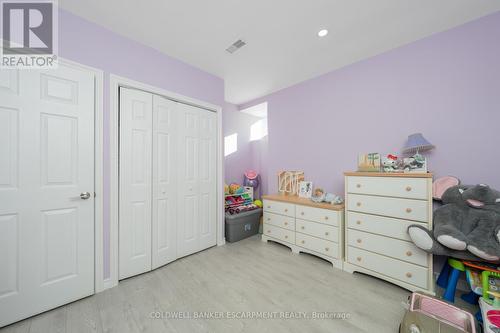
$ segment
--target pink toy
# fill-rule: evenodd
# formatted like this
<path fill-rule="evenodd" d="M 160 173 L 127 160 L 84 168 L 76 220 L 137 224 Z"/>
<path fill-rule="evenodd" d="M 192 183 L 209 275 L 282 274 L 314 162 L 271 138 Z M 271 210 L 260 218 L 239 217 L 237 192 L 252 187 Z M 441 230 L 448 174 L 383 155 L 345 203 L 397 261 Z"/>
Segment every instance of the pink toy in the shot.
<path fill-rule="evenodd" d="M 475 321 L 473 315 L 450 304 L 430 296 L 417 293 L 413 293 L 410 298 L 408 312 L 406 313 L 400 328 L 401 333 L 410 333 L 416 332 L 425 333 L 448 332 L 459 332 L 476 333 Z"/>

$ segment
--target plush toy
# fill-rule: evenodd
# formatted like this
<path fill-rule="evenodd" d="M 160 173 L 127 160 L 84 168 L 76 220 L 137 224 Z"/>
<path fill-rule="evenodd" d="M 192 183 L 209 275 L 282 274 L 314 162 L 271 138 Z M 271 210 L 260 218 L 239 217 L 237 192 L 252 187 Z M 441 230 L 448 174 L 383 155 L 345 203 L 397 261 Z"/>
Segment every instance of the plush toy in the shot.
<path fill-rule="evenodd" d="M 430 231 L 420 225 L 416 224 L 409 226 L 408 232 L 413 242 L 420 248 L 428 252 L 438 255 L 444 255 L 467 260 L 483 260 L 494 262 L 500 262 L 500 192 L 495 190 L 483 184 L 473 186 L 467 185 L 455 185 L 445 190 L 442 196 L 443 205 L 434 211 L 434 230 Z"/>
<path fill-rule="evenodd" d="M 314 192 L 311 198 L 312 201 L 315 202 L 319 203 L 323 201 L 325 199 L 325 195 L 326 195 L 323 189 L 321 188 L 317 188 L 313 190 L 315 191 Z"/>

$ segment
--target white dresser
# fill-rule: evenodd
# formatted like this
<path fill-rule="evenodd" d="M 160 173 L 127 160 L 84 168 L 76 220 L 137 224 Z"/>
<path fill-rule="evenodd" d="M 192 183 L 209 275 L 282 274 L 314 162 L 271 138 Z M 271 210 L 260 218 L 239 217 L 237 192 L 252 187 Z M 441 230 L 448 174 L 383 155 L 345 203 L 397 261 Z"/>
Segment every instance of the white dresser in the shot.
<path fill-rule="evenodd" d="M 303 252 L 315 255 L 329 261 L 336 267 L 342 269 L 342 264 L 344 245 L 343 241 L 344 227 L 344 205 L 332 205 L 325 203 L 315 203 L 310 200 L 288 195 L 265 195 L 263 199 L 264 208 L 262 241 L 274 241 L 285 245 L 291 248 L 293 253 Z"/>
<path fill-rule="evenodd" d="M 416 247 L 411 241 L 407 232 L 407 227 L 412 224 L 418 223 L 432 230 L 432 174 L 428 173 L 416 174 L 400 174 L 352 172 L 345 173 L 346 203 L 345 255 L 344 270 L 352 273 L 356 271 L 372 275 L 398 285 L 412 291 L 425 291 L 434 295 L 434 282 L 432 268 L 432 256 Z"/>

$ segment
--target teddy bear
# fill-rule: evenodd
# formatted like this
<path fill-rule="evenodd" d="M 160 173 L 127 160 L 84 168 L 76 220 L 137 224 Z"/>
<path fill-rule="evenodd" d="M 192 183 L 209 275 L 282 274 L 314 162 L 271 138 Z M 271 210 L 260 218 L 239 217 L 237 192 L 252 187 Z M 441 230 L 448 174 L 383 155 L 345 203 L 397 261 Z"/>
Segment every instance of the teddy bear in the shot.
<path fill-rule="evenodd" d="M 484 184 L 477 185 L 456 185 L 449 188 L 444 192 L 441 198 L 443 205 L 434 211 L 434 230 L 430 231 L 418 224 L 410 225 L 408 231 L 410 237 L 417 247 L 434 254 L 454 257 L 459 259 L 500 262 L 500 192 L 495 190 Z"/>

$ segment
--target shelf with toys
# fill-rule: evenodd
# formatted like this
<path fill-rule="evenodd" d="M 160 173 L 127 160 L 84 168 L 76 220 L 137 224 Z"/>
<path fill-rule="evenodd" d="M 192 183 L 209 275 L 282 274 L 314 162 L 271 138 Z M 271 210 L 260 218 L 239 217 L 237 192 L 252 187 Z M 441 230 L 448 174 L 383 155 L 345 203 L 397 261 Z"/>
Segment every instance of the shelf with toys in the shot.
<path fill-rule="evenodd" d="M 249 186 L 243 186 L 239 184 L 233 183 L 229 185 L 225 185 L 225 211 L 230 214 L 235 214 L 246 211 L 252 210 L 261 207 L 260 200 L 256 200 L 254 203 L 254 188 Z"/>
<path fill-rule="evenodd" d="M 240 186 L 239 184 L 231 184 L 230 186 L 226 186 L 225 197 L 225 204 L 226 208 L 229 207 L 235 207 L 249 204 L 253 203 L 253 188 L 251 187 Z"/>

